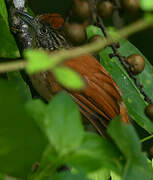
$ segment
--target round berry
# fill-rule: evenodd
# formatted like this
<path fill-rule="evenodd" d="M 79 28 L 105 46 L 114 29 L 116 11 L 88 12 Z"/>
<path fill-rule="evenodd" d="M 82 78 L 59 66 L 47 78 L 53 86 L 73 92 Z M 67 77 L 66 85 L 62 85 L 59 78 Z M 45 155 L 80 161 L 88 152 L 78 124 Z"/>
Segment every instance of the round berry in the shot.
<path fill-rule="evenodd" d="M 125 9 L 126 10 L 131 12 L 131 11 L 135 12 L 135 11 L 139 10 L 140 4 L 140 0 L 123 0 L 123 5 Z"/>
<path fill-rule="evenodd" d="M 145 114 L 153 121 L 153 104 L 148 104 L 150 105 L 146 106 L 145 110 Z"/>
<path fill-rule="evenodd" d="M 75 45 L 79 45 L 85 42 L 86 38 L 86 34 L 84 26 L 80 24 L 76 23 L 71 24 L 67 23 L 66 22 L 64 29 L 65 34 L 70 41 Z"/>
<path fill-rule="evenodd" d="M 115 5 L 111 4 L 113 3 L 107 0 L 104 0 L 100 1 L 97 5 L 97 11 L 98 15 L 102 17 L 103 18 L 107 18 L 111 16 L 113 12 L 114 6 Z"/>
<path fill-rule="evenodd" d="M 74 0 L 73 3 L 72 10 L 73 14 L 79 18 L 84 19 L 88 18 L 91 14 L 91 9 L 88 1 L 86 0 Z"/>
<path fill-rule="evenodd" d="M 143 57 L 137 54 L 135 54 L 128 56 L 126 59 L 127 62 L 130 66 L 131 71 L 133 75 L 136 75 L 140 73 L 144 70 L 145 65 L 145 61 Z"/>

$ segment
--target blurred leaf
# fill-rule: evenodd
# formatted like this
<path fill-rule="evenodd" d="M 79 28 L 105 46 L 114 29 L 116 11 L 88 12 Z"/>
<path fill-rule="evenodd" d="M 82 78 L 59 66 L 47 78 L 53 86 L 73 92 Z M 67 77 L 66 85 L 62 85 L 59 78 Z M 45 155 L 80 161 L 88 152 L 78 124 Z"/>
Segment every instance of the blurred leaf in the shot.
<path fill-rule="evenodd" d="M 24 81 L 20 73 L 18 72 L 9 72 L 11 73 L 7 73 L 8 81 L 12 82 L 14 84 L 14 88 L 16 91 L 16 93 L 20 95 L 21 99 L 23 99 L 23 103 L 24 102 L 31 99 L 32 98 L 31 95 L 30 90 L 28 86 Z"/>
<path fill-rule="evenodd" d="M 7 174 L 11 176 L 15 176 L 21 178 L 26 178 L 28 174 L 31 170 L 32 164 L 39 160 L 46 144 L 46 140 L 45 138 L 36 124 L 26 113 L 24 109 L 24 105 L 19 93 L 17 93 L 16 89 L 13 82 L 8 82 L 0 79 L 0 112 L 1 116 L 0 121 L 0 162 L 0 171 Z"/>
<path fill-rule="evenodd" d="M 111 180 L 121 180 L 121 177 L 119 175 L 112 171 L 111 174 Z"/>
<path fill-rule="evenodd" d="M 99 28 L 95 26 L 91 25 L 86 28 L 87 38 L 90 39 L 93 35 L 98 34 L 96 35 L 101 35 L 103 38 L 104 36 L 100 28 Z"/>
<path fill-rule="evenodd" d="M 130 115 L 139 125 L 150 133 L 152 133 L 153 131 L 153 124 L 147 117 L 144 112 L 145 106 L 146 108 L 146 104 L 142 96 L 132 80 L 127 73 L 119 61 L 118 58 L 114 57 L 115 58 L 110 59 L 109 54 L 112 53 L 112 48 L 108 47 L 103 50 L 100 53 L 101 62 L 102 64 L 112 76 L 115 81 L 122 91 L 123 95 L 123 99 Z M 121 42 L 120 40 L 120 48 L 118 49 L 122 56 L 128 56 L 132 54 L 138 54 L 142 55 L 145 59 L 145 63 L 146 63 L 144 71 L 139 75 L 137 77 L 138 81 L 144 86 L 144 90 L 149 97 L 153 99 L 153 86 L 151 82 L 151 79 L 153 79 L 153 68 L 147 60 L 136 47 L 126 40 L 122 40 Z M 91 30 L 91 28 L 87 28 L 88 33 L 92 34 L 93 30 Z M 94 26 L 92 28 L 96 29 L 100 29 Z"/>
<path fill-rule="evenodd" d="M 11 33 L 10 32 L 8 24 L 8 17 L 6 8 L 4 0 L 1 0 L 0 7 L 0 57 L 5 58 L 16 58 L 20 57 L 20 55 L 15 41 Z"/>
<path fill-rule="evenodd" d="M 142 9 L 142 10 L 149 11 L 153 10 L 153 1 L 151 0 L 140 0 L 140 5 Z"/>
<path fill-rule="evenodd" d="M 0 180 L 6 180 L 6 176 L 4 174 L 0 173 Z"/>
<path fill-rule="evenodd" d="M 132 125 L 128 123 L 125 123 L 121 122 L 120 118 L 117 118 L 111 122 L 108 128 L 108 132 L 111 137 L 117 145 L 126 158 L 127 162 L 125 167 L 122 179 L 124 180 L 135 179 L 143 180 L 145 179 L 149 180 L 152 178 L 153 174 L 150 169 L 147 159 L 141 151 L 141 148 L 140 141 Z"/>
<path fill-rule="evenodd" d="M 73 101 L 70 96 L 66 95 L 68 94 L 64 92 L 57 94 L 47 106 L 41 104 L 40 101 L 33 101 L 31 105 L 29 102 L 28 107 L 29 111 L 31 111 L 31 116 L 35 116 L 35 119 L 40 127 L 43 131 L 47 137 L 51 144 L 61 156 L 65 154 L 69 153 L 75 150 L 81 143 L 84 135 L 83 126 L 81 123 L 79 110 L 77 106 Z M 37 109 L 35 108 L 37 105 Z M 40 116 L 41 118 L 37 117 Z"/>
<path fill-rule="evenodd" d="M 91 173 L 89 173 L 88 178 L 91 180 L 109 180 L 110 178 L 110 170 L 109 170 L 102 168 L 102 169 L 95 171 Z"/>
<path fill-rule="evenodd" d="M 143 180 L 147 179 L 148 180 L 152 180 L 153 174 L 149 168 L 147 164 L 146 165 L 147 165 L 146 167 L 144 161 L 145 162 L 144 160 L 146 159 L 143 157 L 139 157 L 140 159 L 140 163 L 138 158 L 136 162 L 136 159 L 132 159 L 134 160 L 130 159 L 128 160 L 126 165 L 125 168 L 124 173 L 122 179 L 125 180 L 134 179 Z"/>
<path fill-rule="evenodd" d="M 42 129 L 45 128 L 44 121 L 47 111 L 47 106 L 42 100 L 38 99 L 34 100 L 36 99 L 32 100 L 28 101 L 28 102 L 25 107 L 26 107 L 26 110 L 31 117 L 37 122 L 38 120 L 39 124 L 38 125 L 42 124 L 40 125 L 42 125 L 41 127 Z M 38 108 L 35 108 L 36 107 Z"/>
<path fill-rule="evenodd" d="M 59 154 L 63 155 L 72 151 L 73 151 L 81 144 L 84 134 L 83 126 L 81 122 L 81 118 L 78 107 L 68 94 L 64 92 L 61 92 L 55 96 L 49 104 L 48 106 L 47 113 L 45 118 L 46 128 L 46 133 L 50 141 L 58 152 Z"/>
<path fill-rule="evenodd" d="M 6 7 L 5 2 L 5 0 L 1 0 L 0 7 L 0 14 L 5 22 L 8 27 L 8 16 Z"/>
<path fill-rule="evenodd" d="M 58 154 L 53 146 L 49 144 L 46 148 L 44 152 L 43 153 L 40 164 L 40 168 L 39 166 L 40 169 L 45 169 L 46 167 L 50 167 L 49 170 L 48 174 L 49 172 L 50 174 L 50 169 L 53 169 L 51 168 L 55 169 L 60 166 L 63 165 L 63 161 L 62 160 L 59 156 L 59 154 Z"/>
<path fill-rule="evenodd" d="M 110 26 L 110 27 L 107 28 L 107 33 L 108 31 L 109 36 L 115 39 L 117 39 L 121 36 L 120 35 L 115 27 Z"/>
<path fill-rule="evenodd" d="M 149 22 L 150 24 L 151 22 L 153 26 L 153 14 L 151 13 L 145 13 L 144 16 L 145 20 Z M 147 43 L 147 45 L 148 45 L 148 44 Z"/>
<path fill-rule="evenodd" d="M 117 172 L 121 172 L 122 166 L 122 164 L 119 158 L 121 157 L 121 155 L 117 148 L 112 143 L 93 133 L 86 132 L 83 142 L 79 148 L 72 154 L 66 159 L 66 163 L 67 163 L 74 166 L 74 167 L 83 169 L 84 171 L 89 172 L 97 170 L 99 168 L 104 167 L 102 168 L 112 169 Z"/>
<path fill-rule="evenodd" d="M 114 139 L 115 143 L 117 144 L 121 151 L 127 159 L 130 157 L 138 157 L 141 153 L 141 147 L 139 139 L 132 125 L 128 123 L 122 123 L 120 120 L 120 118 L 117 118 L 111 122 L 108 128 L 108 132 L 110 136 Z"/>
<path fill-rule="evenodd" d="M 69 172 L 63 172 L 59 173 L 53 177 L 52 177 L 47 180 L 90 180 L 86 177 L 84 176 L 86 175 L 81 174 L 77 173 L 79 174 L 72 174 Z"/>
<path fill-rule="evenodd" d="M 48 69 L 49 69 L 50 66 L 52 62 L 51 57 L 49 57 L 48 53 L 42 50 L 26 50 L 24 53 L 25 58 L 28 60 L 28 66 L 26 68 L 27 72 L 30 74 L 41 71 Z"/>
<path fill-rule="evenodd" d="M 8 26 L 0 14 L 0 57 L 5 58 L 16 58 L 20 57 L 18 49 L 14 39 L 12 35 L 9 30 Z"/>
<path fill-rule="evenodd" d="M 84 82 L 80 75 L 78 73 L 71 69 L 67 67 L 63 67 L 59 66 L 61 67 L 56 67 L 53 69 L 53 73 L 57 81 L 63 86 L 67 88 L 69 88 L 75 90 L 79 90 L 84 88 Z"/>

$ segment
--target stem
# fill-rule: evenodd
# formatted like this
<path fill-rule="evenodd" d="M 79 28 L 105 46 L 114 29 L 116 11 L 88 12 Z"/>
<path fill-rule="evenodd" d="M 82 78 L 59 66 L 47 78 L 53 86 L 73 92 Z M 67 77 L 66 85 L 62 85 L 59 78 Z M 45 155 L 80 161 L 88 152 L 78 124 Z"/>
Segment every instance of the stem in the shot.
<path fill-rule="evenodd" d="M 51 63 L 50 67 L 47 68 L 53 68 L 53 67 L 66 60 L 66 59 L 70 59 L 81 55 L 95 52 L 102 49 L 107 46 L 113 44 L 111 43 L 116 42 L 123 38 L 124 38 L 132 34 L 145 29 L 152 25 L 152 22 L 147 20 L 143 18 L 132 24 L 126 27 L 119 31 L 118 32 L 119 36 L 110 38 L 106 38 L 106 40 L 99 40 L 99 42 L 95 42 L 79 47 L 67 50 L 59 50 L 59 51 L 52 54 L 52 60 L 54 60 L 54 63 Z M 0 63 L 0 73 L 2 73 L 10 71 L 20 70 L 26 68 L 27 64 L 27 62 L 21 60 L 21 61 L 10 62 L 6 63 Z"/>
<path fill-rule="evenodd" d="M 140 140 L 141 144 L 142 143 L 153 138 L 153 134 L 151 135 L 146 137 Z"/>
<path fill-rule="evenodd" d="M 118 48 L 117 48 L 115 43 L 112 43 L 110 47 L 112 48 L 113 52 L 114 53 L 109 55 L 111 55 L 111 58 L 115 56 L 117 57 L 127 72 L 130 77 L 134 82 L 137 87 L 142 95 L 143 95 L 145 101 L 148 103 L 152 104 L 153 102 L 153 100 L 148 96 L 147 95 L 143 89 L 143 87 L 139 81 L 137 79 L 132 73 L 129 65 L 125 60 L 126 57 L 123 56 L 119 53 Z M 110 36 L 107 33 L 107 32 L 102 19 L 99 16 L 98 19 L 98 24 L 101 28 L 104 34 L 104 36 L 108 38 Z"/>
<path fill-rule="evenodd" d="M 21 61 L 17 61 L 2 63 L 0 63 L 0 73 L 6 73 L 4 72 L 14 71 L 21 70 L 25 68 L 27 64 L 27 62 L 23 60 L 19 60 Z"/>

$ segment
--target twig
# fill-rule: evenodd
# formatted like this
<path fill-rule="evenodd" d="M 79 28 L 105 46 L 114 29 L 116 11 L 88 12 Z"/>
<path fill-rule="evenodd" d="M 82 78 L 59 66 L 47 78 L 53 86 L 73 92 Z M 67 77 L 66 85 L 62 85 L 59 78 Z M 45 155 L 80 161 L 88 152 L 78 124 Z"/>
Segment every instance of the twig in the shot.
<path fill-rule="evenodd" d="M 145 92 L 144 93 L 143 86 L 138 81 L 136 78 L 131 72 L 130 66 L 126 63 L 125 58 L 125 57 L 120 54 L 117 47 L 116 48 L 116 44 L 112 43 L 114 44 L 111 44 L 111 47 L 113 51 L 113 54 L 111 54 L 111 58 L 115 56 L 118 57 L 119 60 L 129 75 L 131 79 L 132 79 L 142 95 L 143 95 L 145 101 L 149 103 L 153 103 L 153 100 L 149 98 Z M 103 32 L 105 37 L 109 38 L 109 35 L 108 35 L 102 19 L 99 16 L 98 19 L 97 19 L 99 23 L 98 22 L 99 27 L 100 25 Z M 127 29 L 127 33 L 129 31 L 128 27 Z"/>
<path fill-rule="evenodd" d="M 112 1 L 115 6 L 112 18 L 115 26 L 117 29 L 121 29 L 123 27 L 124 23 L 123 18 L 121 14 L 123 14 L 123 7 L 122 9 L 121 4 L 119 0 L 112 0 Z"/>
<path fill-rule="evenodd" d="M 124 38 L 132 34 L 145 29 L 152 25 L 152 21 L 147 21 L 147 20 L 143 18 L 128 26 L 119 31 L 118 32 L 118 33 L 120 36 L 109 38 L 109 37 L 104 40 L 99 40 L 99 42 L 95 42 L 85 45 L 71 49 L 65 50 L 60 50 L 51 55 L 52 60 L 49 68 L 52 68 L 62 62 L 68 59 L 85 54 L 96 52 L 111 44 L 116 42 L 123 38 Z M 27 64 L 25 61 L 14 61 L 16 62 L 4 63 L 0 63 L 0 73 L 2 73 L 10 71 L 20 70 L 26 68 Z M 41 72 L 41 69 L 40 70 Z"/>
<path fill-rule="evenodd" d="M 19 60 L 21 61 L 17 61 L 2 63 L 0 63 L 0 73 L 3 73 L 11 71 L 15 71 L 24 69 L 27 65 L 27 62 L 23 60 Z"/>
<path fill-rule="evenodd" d="M 146 137 L 140 140 L 141 144 L 142 143 L 153 138 L 153 134 L 151 135 Z"/>

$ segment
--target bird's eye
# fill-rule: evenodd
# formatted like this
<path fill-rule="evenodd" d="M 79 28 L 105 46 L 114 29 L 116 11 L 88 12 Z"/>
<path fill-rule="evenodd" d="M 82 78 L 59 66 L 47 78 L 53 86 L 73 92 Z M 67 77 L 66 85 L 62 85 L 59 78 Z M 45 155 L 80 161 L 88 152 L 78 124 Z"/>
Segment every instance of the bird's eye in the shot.
<path fill-rule="evenodd" d="M 40 35 L 43 35 L 47 33 L 48 32 L 46 28 L 42 28 L 40 32 L 39 31 Z"/>
<path fill-rule="evenodd" d="M 43 28 L 42 31 L 43 33 L 47 33 L 47 29 L 45 28 Z"/>

